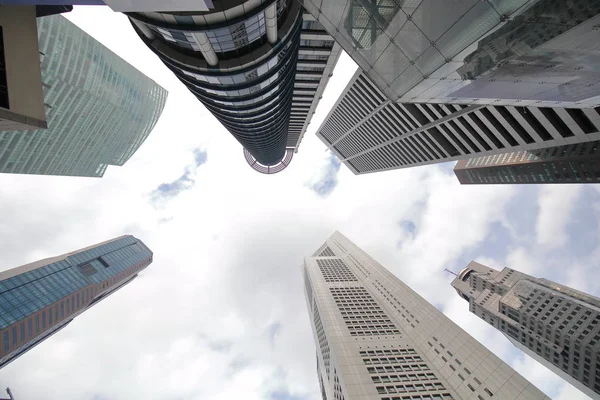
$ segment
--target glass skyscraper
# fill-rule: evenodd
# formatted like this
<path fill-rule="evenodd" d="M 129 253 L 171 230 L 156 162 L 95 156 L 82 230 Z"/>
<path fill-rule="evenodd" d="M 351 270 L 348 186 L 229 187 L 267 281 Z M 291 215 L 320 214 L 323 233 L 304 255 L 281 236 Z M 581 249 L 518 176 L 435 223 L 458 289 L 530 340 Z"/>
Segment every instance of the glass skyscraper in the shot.
<path fill-rule="evenodd" d="M 385 95 L 389 99 L 396 102 L 511 105 L 549 107 L 592 108 L 598 105 L 600 96 L 597 47 L 600 4 L 597 0 L 409 0 L 300 0 L 306 9 L 317 19 Z"/>
<path fill-rule="evenodd" d="M 0 273 L 0 369 L 11 362 L 71 322 L 74 318 L 134 279 L 138 273 L 152 262 L 153 253 L 139 240 L 132 236 L 126 235 L 60 256 L 41 260 L 12 269 Z"/>
<path fill-rule="evenodd" d="M 252 168 L 262 173 L 272 174 L 281 171 L 289 165 L 310 120 L 340 53 L 340 48 L 318 22 L 294 0 L 278 0 L 248 1 L 236 0 L 227 2 L 198 3 L 198 10 L 191 12 L 135 12 L 127 13 L 141 39 L 244 147 L 245 158 Z"/>
<path fill-rule="evenodd" d="M 0 172 L 9 173 L 102 177 L 109 165 L 123 165 L 136 151 L 151 132 L 162 112 L 167 96 L 165 90 L 62 16 L 49 16 L 38 19 L 38 34 L 47 129 L 0 132 Z"/>

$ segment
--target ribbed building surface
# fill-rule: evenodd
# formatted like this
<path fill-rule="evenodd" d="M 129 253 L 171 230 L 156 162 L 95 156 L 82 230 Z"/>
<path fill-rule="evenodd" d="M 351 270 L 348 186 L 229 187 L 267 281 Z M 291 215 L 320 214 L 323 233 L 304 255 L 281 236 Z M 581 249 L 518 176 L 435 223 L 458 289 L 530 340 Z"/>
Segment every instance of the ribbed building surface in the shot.
<path fill-rule="evenodd" d="M 127 235 L 59 256 L 41 260 L 12 269 L 0 272 L 0 369 L 13 361 L 70 323 L 74 318 L 134 279 L 138 273 L 152 262 L 153 253 L 139 240 L 132 236 Z"/>
<path fill-rule="evenodd" d="M 109 165 L 123 165 L 138 149 L 153 129 L 165 105 L 167 92 L 158 85 L 62 16 L 38 17 L 38 29 L 44 98 L 48 128 L 36 130 L 0 132 L 0 172 L 9 173 L 101 177 Z"/>
<path fill-rule="evenodd" d="M 208 5 L 209 11 L 167 13 L 148 12 L 128 13 L 139 36 L 244 147 L 245 157 L 253 168 L 264 173 L 279 172 L 289 164 L 309 121 L 339 54 L 339 48 L 310 15 L 303 15 L 302 7 L 295 1 L 242 0 L 227 2 L 218 2 Z"/>
<path fill-rule="evenodd" d="M 500 271 L 472 261 L 457 277 L 452 283 L 458 294 L 468 302 L 470 311 L 499 330 L 517 347 L 570 383 L 594 400 L 600 400 L 600 298 L 590 295 L 542 278 L 536 278 L 509 268 Z"/>
<path fill-rule="evenodd" d="M 550 399 L 538 389 L 482 345 L 340 233 L 335 232 L 313 255 L 305 258 L 303 268 L 305 292 L 316 348 L 317 371 L 323 400 L 517 400 Z"/>
<path fill-rule="evenodd" d="M 390 101 L 370 80 L 362 71 L 358 70 L 318 130 L 317 136 L 356 174 L 381 171 L 503 153 L 522 150 L 530 150 L 600 140 L 600 108 L 574 109 L 539 107 L 420 103 L 398 103 Z"/>
<path fill-rule="evenodd" d="M 459 160 L 454 168 L 454 172 L 461 184 L 504 184 L 567 183 L 600 183 L 600 142 L 595 141 L 568 145 L 558 146 L 537 150 L 512 152 L 489 156 L 474 157 L 467 160 Z"/>

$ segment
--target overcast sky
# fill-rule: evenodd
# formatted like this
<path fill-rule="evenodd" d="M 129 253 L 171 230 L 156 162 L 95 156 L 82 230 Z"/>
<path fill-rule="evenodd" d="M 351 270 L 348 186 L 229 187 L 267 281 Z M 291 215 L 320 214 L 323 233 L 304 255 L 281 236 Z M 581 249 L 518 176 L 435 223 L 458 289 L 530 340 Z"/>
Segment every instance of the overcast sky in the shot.
<path fill-rule="evenodd" d="M 29 399 L 93 400 L 172 399 L 319 400 L 312 333 L 304 298 L 300 268 L 304 256 L 312 254 L 335 229 L 343 233 L 549 395 L 558 400 L 575 400 L 588 398 L 515 348 L 499 333 L 468 311 L 468 305 L 449 287 L 452 276 L 443 272 L 445 267 L 458 272 L 472 259 L 499 268 L 507 266 L 600 295 L 600 190 L 592 185 L 520 186 L 459 186 L 449 164 L 355 176 L 333 159 L 314 133 L 357 67 L 343 54 L 292 165 L 278 175 L 266 176 L 251 170 L 244 160 L 242 147 L 208 112 L 137 37 L 126 18 L 105 8 L 76 7 L 68 18 L 170 92 L 162 117 L 144 145 L 124 167 L 110 167 L 103 179 L 0 174 L 0 271 L 45 257 L 57 255 L 123 234 L 134 234 L 154 250 L 154 262 L 135 281 L 76 319 L 72 324 L 0 371 L 0 388 L 10 386 L 18 400 Z"/>

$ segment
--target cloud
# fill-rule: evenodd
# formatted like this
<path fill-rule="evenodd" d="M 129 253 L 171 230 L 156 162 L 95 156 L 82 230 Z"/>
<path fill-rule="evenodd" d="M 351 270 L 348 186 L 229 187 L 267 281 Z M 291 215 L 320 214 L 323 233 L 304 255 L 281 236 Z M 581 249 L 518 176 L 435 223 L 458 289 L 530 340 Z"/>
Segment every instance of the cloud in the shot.
<path fill-rule="evenodd" d="M 204 149 L 195 149 L 193 153 L 194 154 L 195 166 L 198 167 L 203 164 L 206 163 L 207 159 L 207 151 Z"/>
<path fill-rule="evenodd" d="M 195 183 L 195 172 L 198 167 L 206 163 L 207 159 L 207 151 L 204 149 L 195 149 L 193 152 L 194 162 L 193 166 L 191 165 L 187 166 L 185 172 L 177 179 L 171 182 L 160 184 L 156 189 L 151 192 L 150 196 L 153 203 L 156 203 L 176 197 L 183 192 L 191 189 Z M 162 218 L 161 222 L 168 222 L 169 218 Z"/>
<path fill-rule="evenodd" d="M 598 294 L 600 248 L 597 227 L 600 220 L 600 192 L 584 189 L 577 202 L 594 210 L 580 235 L 590 237 L 580 249 L 567 240 L 560 254 L 551 254 L 537 240 L 535 211 L 523 224 L 519 211 L 539 202 L 537 189 L 523 186 L 460 186 L 448 168 L 432 166 L 355 176 L 343 166 L 337 167 L 314 133 L 356 68 L 344 54 L 319 105 L 297 155 L 284 173 L 267 176 L 257 173 L 247 166 L 238 143 L 136 36 L 126 17 L 104 8 L 77 8 L 67 16 L 171 92 L 166 107 L 154 131 L 125 166 L 109 169 L 103 179 L 81 179 L 0 174 L 0 248 L 2 270 L 129 233 L 141 238 L 154 252 L 154 262 L 131 283 L 75 319 L 70 325 L 1 370 L 0 383 L 9 385 L 18 399 L 87 400 L 100 396 L 112 400 L 146 399 L 211 400 L 315 400 L 320 398 L 315 362 L 315 345 L 304 295 L 300 266 L 305 255 L 312 254 L 334 230 L 339 230 L 509 363 L 517 363 L 521 356 L 503 336 L 468 311 L 468 305 L 451 289 L 445 269 L 457 270 L 479 257 L 518 269 L 534 260 L 546 277 Z M 156 207 L 147 196 L 164 184 L 198 182 Z M 569 386 L 551 374 L 545 389 L 552 398 L 568 392 Z M 312 186 L 327 176 L 335 176 L 333 187 L 326 196 L 316 196 Z M 525 378 L 541 380 L 533 368 L 522 368 Z M 572 267 L 580 272 L 565 275 Z"/>
<path fill-rule="evenodd" d="M 338 175 L 341 165 L 341 163 L 335 155 L 330 151 L 327 162 L 318 175 L 315 182 L 310 184 L 310 188 L 321 197 L 326 197 L 332 193 L 338 183 Z"/>
<path fill-rule="evenodd" d="M 578 199 L 582 191 L 582 185 L 545 185 L 541 187 L 538 201 L 539 213 L 536 229 L 538 243 L 553 248 L 562 247 L 567 243 L 568 237 L 566 232 L 566 228 L 571 218 L 571 214 Z"/>

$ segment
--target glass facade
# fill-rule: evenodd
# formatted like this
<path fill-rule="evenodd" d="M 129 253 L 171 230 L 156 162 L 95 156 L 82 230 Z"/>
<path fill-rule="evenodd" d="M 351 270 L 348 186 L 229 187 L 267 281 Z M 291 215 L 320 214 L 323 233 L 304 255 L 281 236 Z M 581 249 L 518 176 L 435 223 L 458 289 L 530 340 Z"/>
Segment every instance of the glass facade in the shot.
<path fill-rule="evenodd" d="M 214 4 L 209 12 L 169 13 L 128 13 L 137 32 L 144 41 L 244 147 L 258 163 L 267 166 L 278 165 L 285 158 L 297 60 L 302 26 L 301 8 L 296 2 L 288 0 L 256 2 L 232 2 L 228 4 Z"/>
<path fill-rule="evenodd" d="M 521 105 L 557 106 L 580 108 L 596 106 L 600 101 L 600 74 L 594 66 L 599 62 L 595 47 L 598 37 L 596 27 L 600 21 L 600 2 L 593 0 L 464 0 L 451 2 L 444 0 L 301 0 L 302 4 L 325 28 L 377 86 L 390 100 L 400 102 Z"/>
<path fill-rule="evenodd" d="M 0 172 L 12 173 L 80 176 L 101 177 L 109 165 L 123 165 L 137 150 L 152 130 L 161 114 L 167 98 L 166 91 L 62 16 L 49 16 L 37 19 L 45 106 L 48 129 L 42 130 L 0 132 Z"/>
<path fill-rule="evenodd" d="M 152 263 L 152 252 L 140 241 L 132 236 L 124 236 L 89 248 L 61 256 L 43 260 L 0 273 L 0 331 L 5 336 L 10 338 L 10 343 L 0 354 L 0 368 L 10 362 L 40 341 L 40 337 L 59 329 L 98 301 L 135 277 L 139 271 Z"/>
<path fill-rule="evenodd" d="M 477 157 L 458 161 L 455 167 L 454 171 L 461 184 L 506 184 L 529 183 L 600 183 L 600 141 L 553 147 L 530 151 L 520 151 L 488 156 Z"/>

